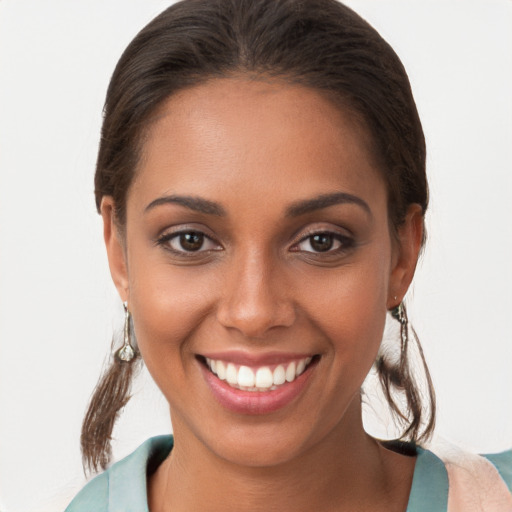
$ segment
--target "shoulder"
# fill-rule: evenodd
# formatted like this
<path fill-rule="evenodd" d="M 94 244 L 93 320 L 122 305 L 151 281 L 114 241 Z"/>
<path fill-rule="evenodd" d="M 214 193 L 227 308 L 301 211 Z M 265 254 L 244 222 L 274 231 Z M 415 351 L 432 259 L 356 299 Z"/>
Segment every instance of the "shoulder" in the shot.
<path fill-rule="evenodd" d="M 84 512 L 93 510 L 96 512 L 107 512 L 108 508 L 108 470 L 92 479 L 76 496 L 64 512 Z"/>
<path fill-rule="evenodd" d="M 499 473 L 501 477 L 508 487 L 512 493 L 512 449 L 507 451 L 496 454 L 490 454 L 483 456 L 487 459 L 492 463 Z"/>
<path fill-rule="evenodd" d="M 446 442 L 442 442 L 439 449 L 433 451 L 444 461 L 449 472 L 456 474 L 458 473 L 465 474 L 467 479 L 471 477 L 480 479 L 485 478 L 492 478 L 498 482 L 505 488 L 512 492 L 512 449 L 498 453 L 478 455 L 461 449 L 453 445 Z"/>
<path fill-rule="evenodd" d="M 512 511 L 512 450 L 497 454 L 481 456 L 466 452 L 444 442 L 429 450 L 416 447 L 417 457 L 413 480 L 407 512 L 423 512 L 428 503 L 428 510 L 434 512 L 449 510 L 459 512 L 468 512 L 488 510 Z"/>
<path fill-rule="evenodd" d="M 142 512 L 147 510 L 147 485 L 146 476 L 154 471 L 167 456 L 173 447 L 173 436 L 159 436 L 148 439 L 131 454 L 112 465 L 108 470 L 92 479 L 76 496 L 64 512 L 106 512 L 114 507 L 118 508 L 124 504 L 130 504 L 136 510 Z"/>
<path fill-rule="evenodd" d="M 511 491 L 512 477 L 512 451 L 505 452 L 493 455 L 482 456 L 467 452 L 453 445 L 443 442 L 437 448 L 436 453 L 442 459 L 447 472 L 449 487 L 448 505 L 449 510 L 469 512 L 487 510 L 512 511 L 512 495 Z"/>

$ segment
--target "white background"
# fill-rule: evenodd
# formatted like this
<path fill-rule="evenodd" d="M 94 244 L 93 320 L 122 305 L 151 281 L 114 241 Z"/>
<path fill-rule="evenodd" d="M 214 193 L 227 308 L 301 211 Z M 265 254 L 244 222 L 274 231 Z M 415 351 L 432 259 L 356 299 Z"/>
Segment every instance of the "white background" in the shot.
<path fill-rule="evenodd" d="M 0 0 L 0 511 L 5 512 L 47 512 L 61 509 L 83 483 L 79 449 L 80 424 L 86 405 L 108 352 L 113 331 L 122 328 L 121 305 L 110 282 L 93 195 L 93 175 L 104 96 L 109 78 L 119 55 L 138 30 L 170 2 L 153 0 Z M 409 73 L 426 133 L 432 203 L 428 216 L 429 242 L 409 297 L 410 315 L 422 340 L 437 390 L 439 409 L 438 434 L 467 448 L 490 453 L 512 446 L 512 30 L 512 2 L 508 0 L 394 0 L 352 0 L 347 2 L 379 29 L 401 57 Z M 115 457 L 122 457 L 151 435 L 170 431 L 166 403 L 145 375 L 135 384 L 135 397 L 116 428 Z"/>

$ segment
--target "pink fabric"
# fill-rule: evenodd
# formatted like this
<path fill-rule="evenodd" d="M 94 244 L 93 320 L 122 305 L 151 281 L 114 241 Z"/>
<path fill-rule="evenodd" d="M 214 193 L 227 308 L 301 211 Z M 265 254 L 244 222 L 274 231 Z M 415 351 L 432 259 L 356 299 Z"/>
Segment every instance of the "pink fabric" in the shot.
<path fill-rule="evenodd" d="M 512 512 L 512 496 L 506 484 L 493 464 L 483 457 L 465 452 L 453 446 L 445 444 L 437 451 L 437 455 L 445 462 L 449 480 L 448 512 Z"/>

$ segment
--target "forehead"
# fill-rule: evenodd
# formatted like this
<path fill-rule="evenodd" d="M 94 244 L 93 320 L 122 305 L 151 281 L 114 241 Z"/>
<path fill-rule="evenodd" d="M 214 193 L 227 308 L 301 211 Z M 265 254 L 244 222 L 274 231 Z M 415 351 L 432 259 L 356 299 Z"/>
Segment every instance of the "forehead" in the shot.
<path fill-rule="evenodd" d="M 317 194 L 342 191 L 363 194 L 376 187 L 385 187 L 374 161 L 368 130 L 350 113 L 336 106 L 324 95 L 307 87 L 275 81 L 269 82 L 239 78 L 216 79 L 182 91 L 170 97 L 161 107 L 152 120 L 146 135 L 139 167 L 130 194 L 135 193 L 148 203 L 158 195 L 173 193 L 190 193 L 206 196 L 247 193 L 252 198 L 260 195 L 268 199 L 279 190 L 279 200 L 292 201 L 298 197 L 307 197 Z"/>

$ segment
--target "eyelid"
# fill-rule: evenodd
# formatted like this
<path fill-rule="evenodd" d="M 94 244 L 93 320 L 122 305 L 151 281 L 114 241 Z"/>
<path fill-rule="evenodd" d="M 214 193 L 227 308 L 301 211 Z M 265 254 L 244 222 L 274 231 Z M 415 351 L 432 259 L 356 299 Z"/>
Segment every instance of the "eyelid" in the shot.
<path fill-rule="evenodd" d="M 154 239 L 155 242 L 164 237 L 168 236 L 172 236 L 185 233 L 193 232 L 200 233 L 209 238 L 213 240 L 217 240 L 209 228 L 204 225 L 200 223 L 181 223 L 183 224 L 169 225 L 162 229 L 157 234 Z"/>
<path fill-rule="evenodd" d="M 316 226 L 299 231 L 301 233 L 295 236 L 290 248 L 292 252 L 303 252 L 320 255 L 332 255 L 337 253 L 341 253 L 351 248 L 356 244 L 353 235 L 341 232 L 341 229 L 338 230 L 332 226 L 328 227 Z M 298 245 L 312 237 L 321 234 L 329 235 L 341 243 L 341 247 L 322 252 L 323 251 L 302 251 L 297 248 Z"/>
<path fill-rule="evenodd" d="M 176 254 L 186 256 L 203 255 L 211 251 L 223 250 L 222 246 L 215 237 L 208 233 L 209 230 L 203 227 L 199 227 L 191 225 L 178 225 L 180 226 L 169 227 L 162 231 L 154 240 L 154 245 L 161 246 L 167 250 Z M 171 247 L 170 246 L 169 242 L 178 237 L 188 233 L 197 233 L 202 235 L 207 240 L 216 245 L 216 248 L 202 249 L 195 251 L 178 250 Z"/>
<path fill-rule="evenodd" d="M 339 237 L 349 239 L 353 239 L 354 235 L 350 229 L 334 226 L 331 224 L 327 225 L 318 223 L 320 224 L 311 225 L 298 229 L 292 237 L 292 240 L 291 244 L 294 245 L 300 242 L 309 237 L 319 234 L 330 234 Z"/>

